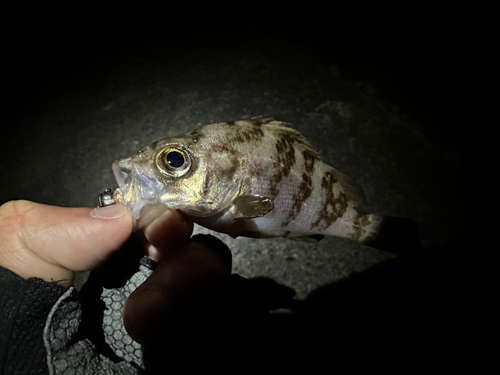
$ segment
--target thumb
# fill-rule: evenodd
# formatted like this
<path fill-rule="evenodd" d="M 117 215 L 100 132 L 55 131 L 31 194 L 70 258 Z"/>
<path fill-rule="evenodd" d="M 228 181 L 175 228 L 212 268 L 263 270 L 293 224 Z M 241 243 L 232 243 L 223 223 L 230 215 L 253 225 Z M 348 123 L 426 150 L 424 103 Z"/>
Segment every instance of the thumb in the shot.
<path fill-rule="evenodd" d="M 40 204 L 27 201 L 12 201 L 0 206 L 0 265 L 11 270 L 24 278 L 38 277 L 48 281 L 55 281 L 68 288 L 72 284 L 74 276 L 73 271 L 85 271 L 95 268 L 104 262 L 112 253 L 120 248 L 132 233 L 133 223 L 127 209 L 121 204 L 96 209 L 86 208 L 65 208 Z"/>

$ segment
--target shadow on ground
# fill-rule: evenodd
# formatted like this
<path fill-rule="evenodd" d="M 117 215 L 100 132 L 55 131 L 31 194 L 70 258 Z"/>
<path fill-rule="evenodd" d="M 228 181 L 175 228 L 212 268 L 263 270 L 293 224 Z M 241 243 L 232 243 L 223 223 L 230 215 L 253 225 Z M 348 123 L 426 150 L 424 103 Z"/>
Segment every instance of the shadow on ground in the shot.
<path fill-rule="evenodd" d="M 244 279 L 235 274 L 222 296 L 193 310 L 176 332 L 166 338 L 161 337 L 156 345 L 145 349 L 145 360 L 147 368 L 168 369 L 174 367 L 185 370 L 214 368 L 225 369 L 293 371 L 300 369 L 309 371 L 329 369 L 333 372 L 355 373 L 362 370 L 395 370 L 399 372 L 469 370 L 486 374 L 493 370 L 494 350 L 492 346 L 495 325 L 494 304 L 495 287 L 498 283 L 492 260 L 493 252 L 485 233 L 485 237 L 465 239 L 441 246 L 416 257 L 402 257 L 379 264 L 366 271 L 314 290 L 304 301 L 293 300 L 294 291 L 266 278 Z"/>

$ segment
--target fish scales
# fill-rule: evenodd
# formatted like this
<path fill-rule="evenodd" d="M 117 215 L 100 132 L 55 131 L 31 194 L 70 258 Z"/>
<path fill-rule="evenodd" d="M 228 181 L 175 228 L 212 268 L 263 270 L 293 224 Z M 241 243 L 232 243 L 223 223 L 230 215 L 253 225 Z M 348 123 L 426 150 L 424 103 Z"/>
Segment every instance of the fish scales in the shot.
<path fill-rule="evenodd" d="M 348 177 L 326 163 L 316 149 L 296 130 L 289 124 L 269 118 L 257 117 L 248 120 L 211 124 L 177 137 L 167 138 L 156 142 L 142 150 L 135 156 L 117 161 L 112 166 L 122 194 L 122 201 L 130 210 L 136 220 L 153 205 L 163 204 L 172 209 L 178 209 L 200 225 L 233 236 L 264 237 L 315 238 L 319 235 L 332 235 L 364 241 L 375 233 L 380 222 L 379 215 L 360 213 L 356 209 L 363 201 L 363 193 Z"/>

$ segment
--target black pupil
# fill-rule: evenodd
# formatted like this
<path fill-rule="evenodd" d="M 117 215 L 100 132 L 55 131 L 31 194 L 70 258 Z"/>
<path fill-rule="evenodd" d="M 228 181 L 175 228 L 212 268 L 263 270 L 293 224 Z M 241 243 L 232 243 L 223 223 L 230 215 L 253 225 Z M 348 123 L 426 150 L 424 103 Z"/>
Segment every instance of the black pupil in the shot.
<path fill-rule="evenodd" d="M 169 165 L 174 168 L 178 168 L 182 166 L 184 163 L 184 157 L 180 152 L 176 151 L 172 151 L 167 154 L 167 155 L 166 159 Z"/>

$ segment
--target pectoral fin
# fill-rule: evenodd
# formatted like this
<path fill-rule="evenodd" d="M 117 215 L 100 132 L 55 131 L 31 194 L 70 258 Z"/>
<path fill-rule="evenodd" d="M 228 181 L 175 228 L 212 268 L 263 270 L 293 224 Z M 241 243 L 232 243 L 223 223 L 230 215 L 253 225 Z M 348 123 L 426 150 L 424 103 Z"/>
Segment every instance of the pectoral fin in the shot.
<path fill-rule="evenodd" d="M 247 196 L 241 196 L 235 199 L 232 206 L 230 210 L 231 211 L 233 220 L 240 219 L 249 219 L 263 216 L 272 210 L 274 206 L 272 201 L 270 199 L 255 195 L 249 195 Z"/>

